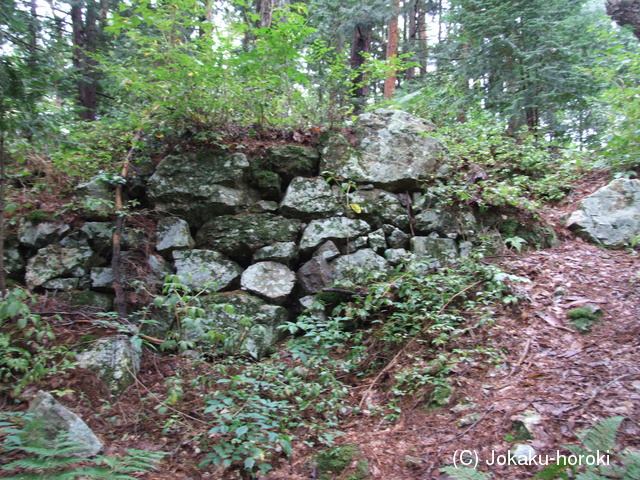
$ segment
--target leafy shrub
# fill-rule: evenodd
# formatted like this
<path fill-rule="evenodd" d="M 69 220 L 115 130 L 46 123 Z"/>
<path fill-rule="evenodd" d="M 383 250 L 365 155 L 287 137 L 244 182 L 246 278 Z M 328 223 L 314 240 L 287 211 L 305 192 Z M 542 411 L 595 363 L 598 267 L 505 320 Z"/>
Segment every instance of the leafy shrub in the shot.
<path fill-rule="evenodd" d="M 47 346 L 47 342 L 55 338 L 50 325 L 42 320 L 40 316 L 32 313 L 28 304 L 31 300 L 26 291 L 19 288 L 15 288 L 7 293 L 6 297 L 0 303 L 0 383 L 0 390 L 9 390 L 12 395 L 17 396 L 27 384 L 40 380 L 45 375 L 62 371 L 73 366 L 73 362 L 68 358 L 65 347 L 55 347 Z M 56 357 L 60 358 L 59 363 L 51 362 Z"/>
<path fill-rule="evenodd" d="M 428 191 L 446 203 L 464 205 L 477 205 L 481 210 L 491 207 L 518 209 L 535 214 L 541 200 L 561 200 L 570 190 L 570 181 L 575 179 L 580 165 L 579 153 L 562 150 L 529 132 L 523 131 L 516 137 L 506 134 L 503 126 L 485 114 L 479 114 L 465 123 L 452 127 L 444 127 L 436 133 L 447 150 L 448 163 L 452 167 L 445 180 L 436 179 L 436 185 Z"/>

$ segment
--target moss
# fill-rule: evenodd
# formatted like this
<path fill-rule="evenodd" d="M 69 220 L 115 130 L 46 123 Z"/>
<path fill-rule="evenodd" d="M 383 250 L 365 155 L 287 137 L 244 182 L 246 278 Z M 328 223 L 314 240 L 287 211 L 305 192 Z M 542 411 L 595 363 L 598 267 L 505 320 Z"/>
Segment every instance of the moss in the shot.
<path fill-rule="evenodd" d="M 314 459 L 317 466 L 318 476 L 318 480 L 365 480 L 369 475 L 369 470 L 367 461 L 363 457 L 362 453 L 358 447 L 350 445 L 338 447 L 322 452 Z"/>
<path fill-rule="evenodd" d="M 43 222 L 52 220 L 52 216 L 50 212 L 47 212 L 43 210 L 36 209 L 31 211 L 27 213 L 26 218 L 29 222 L 30 221 L 35 224 L 41 223 Z"/>
<path fill-rule="evenodd" d="M 601 313 L 588 308 L 576 308 L 571 310 L 567 314 L 575 330 L 582 334 L 590 333 L 594 324 L 598 323 Z"/>
<path fill-rule="evenodd" d="M 449 401 L 452 391 L 451 386 L 447 385 L 437 385 L 429 397 L 429 406 L 434 407 L 441 407 L 447 405 Z"/>

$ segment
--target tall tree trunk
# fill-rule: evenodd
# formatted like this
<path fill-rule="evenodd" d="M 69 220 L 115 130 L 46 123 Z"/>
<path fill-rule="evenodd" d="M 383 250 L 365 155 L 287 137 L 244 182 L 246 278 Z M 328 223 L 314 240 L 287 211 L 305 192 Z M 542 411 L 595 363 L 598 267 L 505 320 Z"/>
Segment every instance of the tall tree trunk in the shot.
<path fill-rule="evenodd" d="M 274 0 L 256 0 L 256 10 L 260 17 L 259 28 L 267 28 L 271 26 L 274 4 Z"/>
<path fill-rule="evenodd" d="M 394 0 L 394 8 L 395 10 L 394 15 L 390 20 L 388 26 L 388 37 L 386 57 L 388 62 L 394 61 L 397 57 L 398 51 L 398 39 L 399 35 L 398 26 L 398 18 L 399 0 Z M 395 69 L 392 69 L 385 79 L 383 96 L 388 99 L 392 99 L 396 84 L 396 74 Z"/>
<path fill-rule="evenodd" d="M 621 26 L 630 25 L 633 29 L 634 34 L 640 41 L 640 0 L 607 0 L 606 10 L 607 14 L 616 22 Z"/>
<path fill-rule="evenodd" d="M 364 54 L 371 53 L 372 27 L 368 25 L 356 25 L 354 31 L 350 61 L 350 66 L 353 72 L 359 72 L 353 81 L 354 88 L 352 100 L 354 107 L 354 114 L 358 114 L 362 112 L 366 99 L 369 95 L 369 87 L 366 76 L 362 71 L 362 67 L 366 60 Z"/>
<path fill-rule="evenodd" d="M 73 62 L 77 72 L 78 105 L 81 107 L 80 118 L 91 122 L 96 119 L 97 97 L 97 78 L 95 61 L 92 56 L 96 51 L 97 41 L 97 21 L 95 8 L 91 5 L 87 5 L 81 0 L 72 4 L 71 13 L 73 40 Z"/>
<path fill-rule="evenodd" d="M 405 29 L 408 24 L 408 42 L 410 49 L 414 54 L 418 51 L 419 56 L 419 48 L 415 48 L 420 45 L 418 44 L 417 25 L 418 25 L 417 18 L 419 12 L 416 0 L 413 0 L 408 11 L 408 22 L 405 20 Z M 415 67 L 409 67 L 406 72 L 406 79 L 411 80 L 415 78 Z"/>
<path fill-rule="evenodd" d="M 0 131 L 0 291 L 3 300 L 6 296 L 6 275 L 4 261 L 4 250 L 5 238 L 4 221 L 5 199 L 5 163 L 6 165 L 5 156 L 4 143 L 5 135 L 5 131 Z"/>
<path fill-rule="evenodd" d="M 427 33 L 426 12 L 416 4 L 417 12 L 416 11 L 417 34 L 419 47 L 422 57 L 420 61 L 420 75 L 425 75 L 427 71 L 427 54 L 428 50 L 427 45 Z"/>

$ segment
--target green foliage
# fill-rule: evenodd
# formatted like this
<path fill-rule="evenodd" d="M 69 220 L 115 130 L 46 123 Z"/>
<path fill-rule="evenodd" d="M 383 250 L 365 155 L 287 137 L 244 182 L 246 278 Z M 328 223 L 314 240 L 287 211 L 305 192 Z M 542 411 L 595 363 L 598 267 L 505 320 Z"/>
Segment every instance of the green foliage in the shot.
<path fill-rule="evenodd" d="M 46 344 L 55 338 L 50 325 L 42 320 L 39 315 L 32 314 L 28 303 L 31 299 L 24 290 L 16 288 L 9 291 L 0 304 L 0 390 L 8 390 L 13 396 L 17 396 L 27 384 L 37 381 L 49 374 L 58 373 L 74 365 L 67 355 L 65 347 L 51 347 Z"/>
<path fill-rule="evenodd" d="M 216 426 L 209 431 L 210 441 L 216 443 L 211 447 L 205 446 L 208 452 L 203 463 L 228 466 L 235 463 L 243 466 L 246 470 L 265 472 L 271 469 L 270 456 L 274 454 L 292 455 L 292 430 L 308 430 L 322 443 L 329 443 L 333 437 L 331 430 L 337 423 L 337 416 L 343 408 L 341 398 L 346 394 L 346 390 L 330 371 L 313 371 L 305 366 L 292 369 L 272 359 L 258 364 L 244 367 L 241 374 L 227 376 L 217 381 L 217 389 L 207 403 L 206 414 L 210 414 Z"/>
<path fill-rule="evenodd" d="M 598 66 L 592 68 L 590 72 L 594 80 L 605 82 L 608 88 L 602 92 L 598 99 L 600 106 L 609 118 L 609 126 L 603 138 L 603 147 L 601 151 L 607 162 L 619 175 L 631 171 L 637 172 L 640 162 L 638 151 L 640 147 L 640 131 L 637 126 L 640 119 L 640 63 L 637 44 L 629 48 L 620 43 L 609 48 L 603 52 Z M 611 39 L 612 35 L 601 33 L 599 37 L 605 40 Z"/>
<path fill-rule="evenodd" d="M 602 480 L 610 478 L 615 478 L 623 480 L 632 480 L 640 477 L 640 453 L 632 450 L 622 451 L 616 445 L 617 431 L 624 417 L 611 417 L 599 421 L 593 424 L 592 428 L 576 434 L 582 445 L 571 445 L 565 447 L 571 454 L 583 459 L 582 463 L 584 471 L 578 472 L 578 467 L 566 458 L 561 458 L 559 462 L 544 469 L 533 478 L 543 479 L 569 478 L 568 471 L 575 480 Z"/>
<path fill-rule="evenodd" d="M 4 442 L 0 450 L 4 450 L 5 455 L 9 452 L 19 452 L 24 456 L 0 467 L 9 473 L 19 470 L 22 472 L 6 477 L 12 480 L 71 480 L 80 478 L 101 480 L 136 480 L 135 474 L 145 473 L 154 469 L 166 453 L 131 449 L 127 450 L 127 454 L 119 457 L 98 456 L 91 458 L 78 457 L 77 452 L 84 447 L 79 442 L 69 440 L 68 435 L 63 433 L 51 442 L 45 442 L 40 436 L 37 421 L 30 420 L 27 416 L 21 418 L 20 414 L 3 414 L 0 418 L 0 438 L 4 438 Z"/>
<path fill-rule="evenodd" d="M 292 103 L 302 99 L 302 86 L 308 83 L 301 64 L 300 43 L 314 31 L 305 22 L 306 5 L 302 4 L 287 5 L 274 12 L 272 26 L 268 28 L 256 28 L 243 22 L 232 21 L 226 25 L 200 20 L 207 17 L 206 5 L 185 0 L 180 0 L 158 10 L 151 2 L 137 2 L 134 7 L 120 4 L 120 12 L 115 14 L 107 31 L 116 36 L 126 46 L 125 55 L 115 51 L 109 58 L 102 59 L 106 70 L 127 93 L 131 102 L 139 106 L 139 122 L 144 117 L 152 117 L 153 128 L 159 132 L 233 123 L 272 123 L 280 125 L 290 122 L 300 122 L 300 117 L 292 117 Z M 239 48 L 237 41 L 239 35 L 250 41 L 245 48 Z"/>
<path fill-rule="evenodd" d="M 541 127 L 556 137 L 563 136 L 572 126 L 568 124 L 561 125 L 557 113 L 564 110 L 571 111 L 574 116 L 589 109 L 584 94 L 597 92 L 597 87 L 584 72 L 575 68 L 579 65 L 593 64 L 595 41 L 582 33 L 588 26 L 600 22 L 605 24 L 603 12 L 592 12 L 585 9 L 583 0 L 531 0 L 523 1 L 481 0 L 456 0 L 451 2 L 448 18 L 454 28 L 454 33 L 448 37 L 442 49 L 444 54 L 456 60 L 453 67 L 463 85 L 467 86 L 467 97 L 480 98 L 485 108 L 497 113 L 508 122 L 514 131 L 524 125 L 537 129 Z M 579 135 L 591 125 L 578 125 Z"/>
<path fill-rule="evenodd" d="M 439 469 L 449 475 L 452 479 L 459 480 L 490 480 L 491 476 L 488 474 L 475 469 L 476 468 L 462 467 L 458 467 L 449 466 Z"/>
<path fill-rule="evenodd" d="M 539 208 L 539 200 L 561 200 L 570 190 L 570 182 L 577 177 L 578 170 L 582 163 L 580 153 L 556 148 L 554 145 L 524 131 L 516 137 L 505 134 L 504 126 L 485 115 L 479 115 L 467 122 L 454 128 L 443 128 L 436 133 L 447 150 L 448 163 L 452 166 L 446 180 L 436 179 L 436 185 L 428 191 L 442 201 L 463 205 L 476 205 L 483 210 L 492 207 L 517 209 L 534 214 Z"/>
<path fill-rule="evenodd" d="M 367 478 L 369 474 L 368 463 L 363 459 L 358 458 L 363 454 L 356 446 L 350 445 L 336 447 L 319 453 L 314 459 L 320 480 L 332 480 L 336 478 L 345 478 L 348 480 L 363 480 Z M 356 462 L 355 472 L 346 477 L 343 476 L 343 472 L 354 462 Z"/>

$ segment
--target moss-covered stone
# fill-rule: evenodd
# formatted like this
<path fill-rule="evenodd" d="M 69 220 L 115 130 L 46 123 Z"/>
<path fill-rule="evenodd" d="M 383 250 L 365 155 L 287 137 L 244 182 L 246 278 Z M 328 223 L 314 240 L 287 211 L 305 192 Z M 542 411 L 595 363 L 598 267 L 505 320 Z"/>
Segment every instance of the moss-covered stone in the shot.
<path fill-rule="evenodd" d="M 594 324 L 598 323 L 602 312 L 594 308 L 590 308 L 586 307 L 572 309 L 567 314 L 574 329 L 582 334 L 590 333 Z"/>
<path fill-rule="evenodd" d="M 319 480 L 364 480 L 369 477 L 369 466 L 361 451 L 358 447 L 351 445 L 338 447 L 322 452 L 315 458 L 315 462 Z"/>
<path fill-rule="evenodd" d="M 317 150 L 301 146 L 289 145 L 272 147 L 268 150 L 267 157 L 265 164 L 268 169 L 277 173 L 288 183 L 295 177 L 300 176 L 307 177 L 311 177 L 318 174 L 319 155 Z"/>
<path fill-rule="evenodd" d="M 280 242 L 290 242 L 295 241 L 301 228 L 301 224 L 299 220 L 288 219 L 265 213 L 264 214 L 242 215 L 231 215 L 221 216 L 203 225 L 196 237 L 196 243 L 199 248 L 210 248 L 221 252 L 233 258 L 250 258 L 254 251 L 267 245 L 271 245 Z"/>

